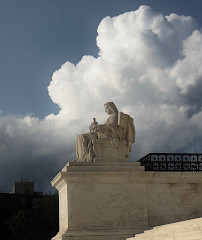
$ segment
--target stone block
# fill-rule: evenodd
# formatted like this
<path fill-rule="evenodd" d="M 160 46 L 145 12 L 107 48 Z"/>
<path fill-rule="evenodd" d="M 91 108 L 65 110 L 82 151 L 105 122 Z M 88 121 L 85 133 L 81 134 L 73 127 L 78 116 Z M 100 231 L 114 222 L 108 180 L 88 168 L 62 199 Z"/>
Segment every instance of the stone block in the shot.
<path fill-rule="evenodd" d="M 139 163 L 121 162 L 112 163 L 80 162 L 69 162 L 55 178 L 51 184 L 59 190 L 59 218 L 60 232 L 52 239 L 57 240 L 92 240 L 111 240 L 115 239 L 125 240 L 125 238 L 131 236 L 148 228 L 148 220 L 146 204 L 145 185 L 144 181 L 139 182 L 140 172 L 144 173 L 143 168 L 139 166 Z M 137 180 L 137 184 L 133 183 Z"/>
<path fill-rule="evenodd" d="M 106 162 L 78 162 L 74 161 L 67 164 L 57 176 L 53 179 L 52 184 L 59 192 L 59 214 L 60 230 L 54 240 L 77 240 L 81 239 L 86 240 L 123 240 L 127 237 L 133 236 L 153 227 L 161 225 L 196 218 L 202 216 L 202 172 L 188 173 L 170 172 L 166 173 L 162 172 L 147 172 L 136 162 L 126 162 L 122 161 Z M 169 228 L 172 228 L 172 224 L 169 224 L 167 232 L 170 232 Z"/>

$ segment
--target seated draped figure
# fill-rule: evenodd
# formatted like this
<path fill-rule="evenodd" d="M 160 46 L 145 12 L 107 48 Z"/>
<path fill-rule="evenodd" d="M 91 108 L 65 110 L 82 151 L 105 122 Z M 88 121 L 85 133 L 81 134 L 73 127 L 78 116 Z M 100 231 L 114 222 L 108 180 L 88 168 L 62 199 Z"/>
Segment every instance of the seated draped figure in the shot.
<path fill-rule="evenodd" d="M 109 102 L 104 104 L 105 110 L 109 116 L 104 124 L 98 124 L 94 118 L 89 128 L 90 132 L 83 134 L 81 134 L 77 137 L 76 150 L 77 161 L 83 162 L 112 161 L 129 161 L 129 154 L 132 145 L 135 141 L 135 129 L 133 119 L 128 115 L 118 111 L 114 103 L 113 102 Z"/>

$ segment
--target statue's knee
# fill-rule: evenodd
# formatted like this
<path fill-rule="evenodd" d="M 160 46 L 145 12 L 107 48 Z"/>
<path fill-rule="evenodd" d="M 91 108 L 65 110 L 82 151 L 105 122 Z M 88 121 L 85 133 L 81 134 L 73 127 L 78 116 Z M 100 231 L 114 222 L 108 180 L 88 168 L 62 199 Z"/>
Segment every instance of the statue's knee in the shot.
<path fill-rule="evenodd" d="M 83 134 L 81 134 L 77 136 L 77 142 L 85 142 L 86 140 L 85 139 L 85 135 Z"/>
<path fill-rule="evenodd" d="M 77 136 L 77 139 L 80 139 L 82 136 L 82 134 L 81 134 Z"/>

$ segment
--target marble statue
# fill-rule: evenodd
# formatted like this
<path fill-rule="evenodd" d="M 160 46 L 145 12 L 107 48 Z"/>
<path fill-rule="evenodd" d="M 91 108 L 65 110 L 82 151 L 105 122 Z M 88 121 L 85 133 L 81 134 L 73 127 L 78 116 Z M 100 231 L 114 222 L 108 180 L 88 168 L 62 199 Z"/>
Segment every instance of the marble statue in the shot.
<path fill-rule="evenodd" d="M 112 102 L 108 102 L 104 104 L 105 110 L 109 116 L 104 124 L 97 124 L 95 117 L 89 128 L 90 132 L 83 134 L 81 134 L 77 137 L 76 150 L 77 161 L 83 162 L 102 161 L 123 161 L 129 159 L 129 153 L 131 149 L 131 145 L 135 142 L 135 128 L 133 123 L 133 119 L 128 115 L 118 111 L 114 103 Z"/>

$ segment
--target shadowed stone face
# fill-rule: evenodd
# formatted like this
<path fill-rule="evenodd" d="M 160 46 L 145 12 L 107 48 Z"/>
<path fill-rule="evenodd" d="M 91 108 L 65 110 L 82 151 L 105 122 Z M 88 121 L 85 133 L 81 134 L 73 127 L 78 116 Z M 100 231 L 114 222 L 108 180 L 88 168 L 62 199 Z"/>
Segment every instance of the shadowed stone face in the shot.
<path fill-rule="evenodd" d="M 110 107 L 106 105 L 105 107 L 105 111 L 109 116 L 112 112 L 113 111 L 109 108 Z"/>

